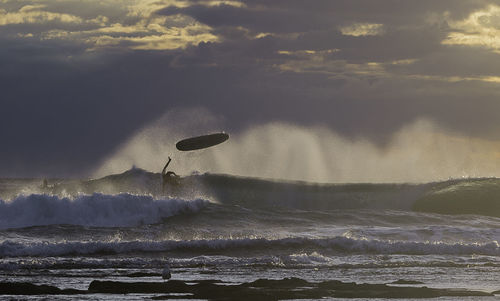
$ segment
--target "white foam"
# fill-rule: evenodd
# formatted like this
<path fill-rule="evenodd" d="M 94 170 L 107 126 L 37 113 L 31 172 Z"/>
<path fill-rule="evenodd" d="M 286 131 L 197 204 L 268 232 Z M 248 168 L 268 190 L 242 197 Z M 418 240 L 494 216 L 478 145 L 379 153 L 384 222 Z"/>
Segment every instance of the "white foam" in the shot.
<path fill-rule="evenodd" d="M 126 194 L 110 195 L 95 193 L 91 195 L 82 195 L 72 198 L 41 194 L 21 195 L 10 201 L 0 200 L 0 228 L 15 228 L 59 224 L 66 224 L 88 226 L 113 227 L 120 226 L 132 226 L 156 223 L 167 217 L 179 214 L 183 212 L 195 212 L 206 206 L 209 202 L 205 200 L 199 199 L 189 201 L 177 199 L 155 199 L 151 196 Z"/>
<path fill-rule="evenodd" d="M 39 256 L 87 255 L 96 254 L 121 254 L 147 252 L 187 251 L 203 253 L 207 250 L 223 252 L 233 250 L 245 250 L 250 253 L 254 251 L 261 252 L 265 250 L 278 248 L 287 251 L 300 250 L 306 248 L 311 248 L 339 254 L 396 254 L 419 255 L 471 255 L 476 254 L 496 256 L 500 256 L 500 245 L 495 241 L 488 243 L 456 243 L 452 244 L 440 242 L 418 242 L 371 240 L 359 240 L 343 237 L 325 238 L 327 239 L 286 238 L 273 240 L 264 238 L 224 239 L 176 241 L 169 240 L 161 241 L 103 242 L 99 241 L 85 242 L 18 242 L 7 240 L 0 243 L 0 257 Z M 322 256 L 314 254 L 303 261 L 323 261 L 328 260 Z M 292 255 L 291 259 L 300 262 L 300 256 Z"/>

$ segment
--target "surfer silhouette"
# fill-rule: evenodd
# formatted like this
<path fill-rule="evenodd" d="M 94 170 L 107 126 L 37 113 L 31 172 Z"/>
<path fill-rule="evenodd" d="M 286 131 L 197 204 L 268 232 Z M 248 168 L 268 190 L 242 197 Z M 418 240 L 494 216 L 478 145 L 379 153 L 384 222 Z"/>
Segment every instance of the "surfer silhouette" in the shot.
<path fill-rule="evenodd" d="M 44 178 L 42 182 L 41 187 L 43 189 L 47 189 L 48 187 L 48 183 L 47 179 Z"/>
<path fill-rule="evenodd" d="M 179 179 L 180 177 L 172 171 L 165 172 L 168 166 L 172 160 L 169 156 L 168 159 L 168 160 L 162 171 L 162 192 L 165 192 L 165 187 L 168 185 L 178 185 L 179 183 Z"/>

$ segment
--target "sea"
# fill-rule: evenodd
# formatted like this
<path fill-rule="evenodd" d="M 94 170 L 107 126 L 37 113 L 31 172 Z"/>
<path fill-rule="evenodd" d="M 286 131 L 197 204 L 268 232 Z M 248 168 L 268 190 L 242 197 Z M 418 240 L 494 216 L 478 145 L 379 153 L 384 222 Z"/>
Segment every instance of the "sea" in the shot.
<path fill-rule="evenodd" d="M 332 184 L 271 180 L 220 174 L 193 174 L 182 178 L 180 185 L 161 190 L 161 175 L 136 168 L 98 179 L 48 179 L 44 186 L 43 179 L 0 179 L 0 282 L 24 282 L 54 286 L 63 289 L 87 290 L 92 280 L 160 282 L 163 269 L 169 267 L 172 279 L 188 281 L 208 279 L 237 284 L 263 279 L 299 278 L 311 282 L 334 280 L 359 283 L 385 284 L 400 280 L 418 283 L 430 288 L 462 289 L 492 292 L 500 289 L 500 178 L 468 178 L 416 184 Z M 141 300 L 153 298 L 155 294 L 98 294 L 39 296 L 0 295 L 0 299 L 55 300 Z M 495 296 L 483 297 L 443 297 L 438 300 L 494 300 Z"/>

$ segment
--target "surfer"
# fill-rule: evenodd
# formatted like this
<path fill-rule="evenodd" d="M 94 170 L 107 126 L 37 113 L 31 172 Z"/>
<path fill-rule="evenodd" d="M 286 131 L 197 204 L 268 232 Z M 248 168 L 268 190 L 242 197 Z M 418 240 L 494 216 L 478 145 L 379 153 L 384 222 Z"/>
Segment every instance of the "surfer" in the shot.
<path fill-rule="evenodd" d="M 41 185 L 41 189 L 42 189 L 44 190 L 50 188 L 48 187 L 48 183 L 47 179 L 44 178 Z"/>
<path fill-rule="evenodd" d="M 168 166 L 172 160 L 169 156 L 168 159 L 168 160 L 162 171 L 162 190 L 163 194 L 165 191 L 165 187 L 167 184 L 174 185 L 178 185 L 179 183 L 179 179 L 180 177 L 172 171 L 165 172 Z"/>

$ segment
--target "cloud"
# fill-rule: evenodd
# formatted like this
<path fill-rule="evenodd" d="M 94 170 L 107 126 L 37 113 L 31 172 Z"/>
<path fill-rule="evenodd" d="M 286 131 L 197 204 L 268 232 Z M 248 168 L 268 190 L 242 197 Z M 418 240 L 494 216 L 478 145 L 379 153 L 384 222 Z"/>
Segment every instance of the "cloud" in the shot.
<path fill-rule="evenodd" d="M 22 7 L 16 12 L 8 12 L 4 9 L 0 9 L 0 26 L 3 26 L 11 24 L 23 24 L 25 23 L 30 24 L 39 23 L 56 22 L 69 23 L 80 24 L 84 21 L 80 17 L 73 15 L 69 14 L 49 12 L 44 10 L 45 6 L 43 5 L 27 5 Z"/>
<path fill-rule="evenodd" d="M 449 22 L 452 31 L 442 43 L 446 45 L 480 46 L 498 51 L 500 48 L 500 40 L 499 36 L 500 32 L 500 7 L 495 5 L 490 5 L 485 9 L 476 11 L 468 16 L 466 19 Z"/>
<path fill-rule="evenodd" d="M 343 35 L 348 35 L 357 37 L 360 36 L 374 36 L 383 34 L 384 32 L 383 28 L 383 24 L 358 23 L 357 23 L 350 25 L 341 27 L 340 30 Z"/>
<path fill-rule="evenodd" d="M 211 28 L 185 15 L 161 16 L 156 15 L 155 11 L 166 5 L 188 5 L 182 1 L 143 1 L 139 2 L 131 1 L 125 1 L 126 5 L 113 10 L 109 6 L 112 1 L 106 1 L 96 4 L 101 10 L 84 8 L 82 13 L 61 1 L 58 5 L 50 1 L 42 1 L 42 4 L 13 7 L 8 10 L 0 5 L 0 25 L 5 27 L 19 25 L 13 29 L 16 38 L 37 38 L 43 40 L 65 40 L 85 45 L 86 50 L 92 51 L 102 48 L 125 48 L 147 50 L 166 50 L 179 49 L 202 42 L 214 42 L 219 39 L 211 33 Z M 235 5 L 232 1 L 225 5 Z"/>
<path fill-rule="evenodd" d="M 499 139 L 498 96 L 498 50 L 494 40 L 478 43 L 460 42 L 454 35 L 465 35 L 471 41 L 485 38 L 497 30 L 496 7 L 492 1 L 480 0 L 405 1 L 389 0 L 309 1 L 283 0 L 267 1 L 125 0 L 121 2 L 92 0 L 87 2 L 37 0 L 1 1 L 0 6 L 4 24 L 0 26 L 0 99 L 3 115 L 0 122 L 2 144 L 1 175 L 87 175 L 147 124 L 173 108 L 200 107 L 223 118 L 225 128 L 240 136 L 261 124 L 283 123 L 305 129 L 325 128 L 346 141 L 364 141 L 371 147 L 382 149 L 393 141 L 394 133 L 419 120 L 427 120 L 442 131 L 455 136 L 471 136 L 485 141 Z"/>

